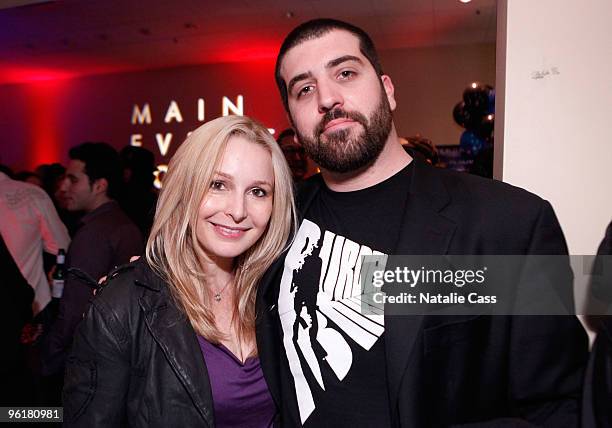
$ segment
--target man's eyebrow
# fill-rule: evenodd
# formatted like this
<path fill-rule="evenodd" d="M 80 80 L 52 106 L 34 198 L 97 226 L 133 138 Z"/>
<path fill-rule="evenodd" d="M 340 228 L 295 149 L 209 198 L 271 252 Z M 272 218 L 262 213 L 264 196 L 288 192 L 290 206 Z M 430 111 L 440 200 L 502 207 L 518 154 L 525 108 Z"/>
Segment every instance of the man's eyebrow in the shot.
<path fill-rule="evenodd" d="M 304 80 L 312 76 L 312 72 L 306 72 L 298 75 L 292 78 L 289 83 L 287 91 L 290 93 L 295 85 L 299 82 L 299 81 Z"/>
<path fill-rule="evenodd" d="M 332 68 L 337 66 L 341 64 L 342 63 L 349 61 L 354 61 L 360 63 L 358 64 L 363 64 L 363 61 L 358 57 L 351 55 L 345 55 L 338 58 L 334 59 L 330 61 L 326 64 L 326 68 Z"/>

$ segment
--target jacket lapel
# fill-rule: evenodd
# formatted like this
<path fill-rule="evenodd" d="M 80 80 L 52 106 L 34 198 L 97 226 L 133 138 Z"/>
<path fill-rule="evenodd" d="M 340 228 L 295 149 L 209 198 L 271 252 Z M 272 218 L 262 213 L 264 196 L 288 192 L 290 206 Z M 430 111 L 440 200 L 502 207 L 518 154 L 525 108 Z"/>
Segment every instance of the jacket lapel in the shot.
<path fill-rule="evenodd" d="M 278 289 L 286 254 L 286 251 L 266 272 L 260 283 L 257 294 L 256 304 L 257 310 L 256 337 L 261 367 L 273 399 L 280 410 L 281 403 L 281 388 L 279 374 L 280 360 L 282 353 L 278 353 L 282 346 L 282 335 L 278 313 Z M 302 223 L 303 215 L 321 187 L 322 180 L 320 175 L 301 183 L 297 196 L 298 223 Z"/>
<path fill-rule="evenodd" d="M 257 314 L 256 323 L 256 339 L 261 368 L 273 399 L 278 409 L 280 409 L 281 401 L 281 391 L 279 373 L 280 362 L 279 359 L 279 350 L 282 345 L 281 340 L 281 333 L 278 327 L 278 309 L 277 305 L 278 287 L 278 281 L 276 281 L 284 264 L 284 254 L 269 268 L 261 281 L 258 291 L 256 301 Z"/>
<path fill-rule="evenodd" d="M 159 294 L 150 293 L 146 296 L 156 296 L 153 298 L 141 297 L 139 301 L 140 306 L 145 316 L 145 322 L 153 337 L 164 353 L 177 376 L 191 397 L 202 417 L 209 427 L 214 427 L 214 412 L 212 406 L 213 400 L 209 382 L 209 378 L 202 354 L 196 335 L 187 319 L 175 307 L 164 289 L 161 289 Z M 160 298 L 163 294 L 167 298 Z M 152 288 L 148 283 L 147 288 Z"/>
<path fill-rule="evenodd" d="M 455 223 L 443 215 L 443 209 L 450 203 L 450 196 L 439 176 L 431 167 L 415 160 L 408 199 L 404 212 L 404 219 L 395 255 L 423 255 L 446 254 L 452 237 L 456 227 Z M 416 373 L 405 373 L 408 378 L 404 379 L 404 374 L 409 361 L 421 332 L 423 320 L 423 316 L 385 316 L 385 343 L 389 394 L 391 406 L 395 410 L 400 386 L 403 382 L 415 382 L 417 378 Z"/>

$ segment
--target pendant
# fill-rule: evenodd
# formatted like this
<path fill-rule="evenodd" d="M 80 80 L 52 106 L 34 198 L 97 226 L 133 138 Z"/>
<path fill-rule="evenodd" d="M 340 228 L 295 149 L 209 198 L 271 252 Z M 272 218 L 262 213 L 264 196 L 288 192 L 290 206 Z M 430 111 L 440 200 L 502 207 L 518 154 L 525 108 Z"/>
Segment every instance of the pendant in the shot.
<path fill-rule="evenodd" d="M 216 293 L 214 296 L 215 301 L 220 302 L 221 300 L 221 293 Z"/>

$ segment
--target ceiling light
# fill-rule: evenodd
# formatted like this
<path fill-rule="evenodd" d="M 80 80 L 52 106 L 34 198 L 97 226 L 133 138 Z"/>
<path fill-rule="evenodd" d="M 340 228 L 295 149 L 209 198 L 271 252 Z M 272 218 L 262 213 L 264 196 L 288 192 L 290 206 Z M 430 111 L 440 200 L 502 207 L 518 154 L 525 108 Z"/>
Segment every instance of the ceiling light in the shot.
<path fill-rule="evenodd" d="M 466 4 L 471 2 L 471 0 L 459 0 L 460 2 Z"/>

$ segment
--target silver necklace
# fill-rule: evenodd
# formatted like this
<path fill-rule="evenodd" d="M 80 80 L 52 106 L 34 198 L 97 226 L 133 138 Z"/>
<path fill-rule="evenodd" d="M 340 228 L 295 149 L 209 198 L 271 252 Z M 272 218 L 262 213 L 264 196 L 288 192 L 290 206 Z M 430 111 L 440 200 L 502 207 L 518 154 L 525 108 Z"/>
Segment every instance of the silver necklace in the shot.
<path fill-rule="evenodd" d="M 231 280 L 226 283 L 226 284 L 222 289 L 214 294 L 214 298 L 216 302 L 220 302 L 221 300 L 221 295 L 225 290 L 231 282 Z"/>

